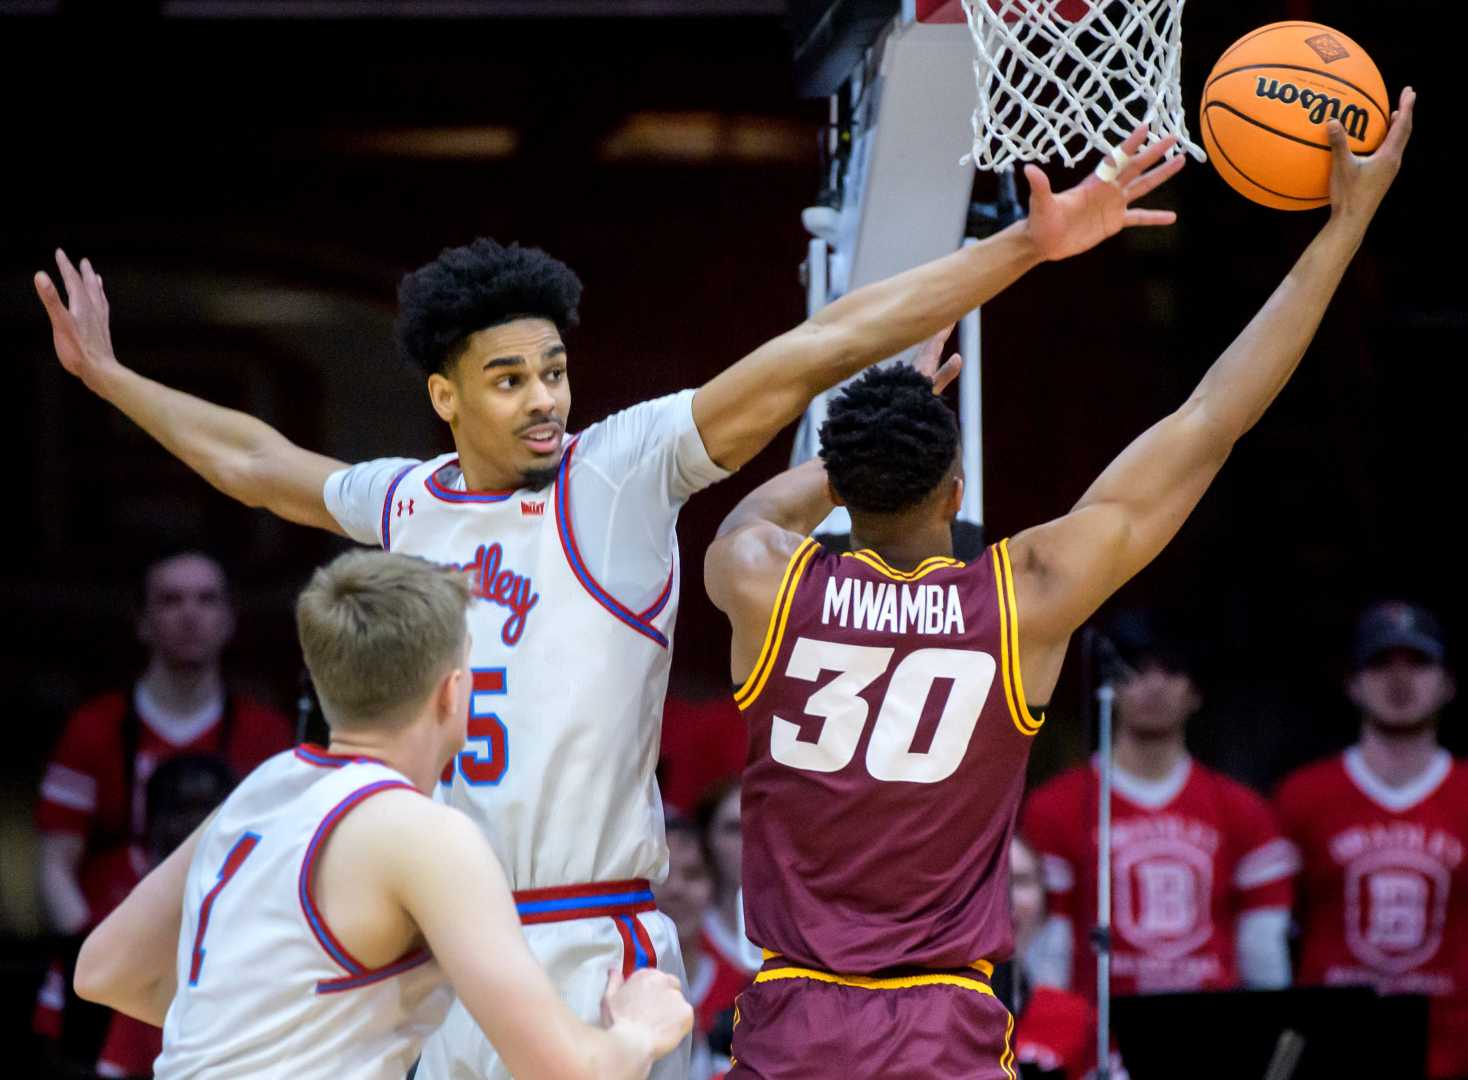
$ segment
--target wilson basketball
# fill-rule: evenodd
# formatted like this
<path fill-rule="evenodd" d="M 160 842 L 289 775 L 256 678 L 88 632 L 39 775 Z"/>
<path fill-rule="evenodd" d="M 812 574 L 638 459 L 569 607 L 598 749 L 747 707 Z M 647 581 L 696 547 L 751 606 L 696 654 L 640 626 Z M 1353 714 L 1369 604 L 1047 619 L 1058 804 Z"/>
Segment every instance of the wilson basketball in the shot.
<path fill-rule="evenodd" d="M 1377 149 L 1386 133 L 1390 108 L 1384 82 L 1373 61 L 1355 41 L 1340 32 L 1318 24 L 1294 21 L 1269 24 L 1244 36 L 1223 53 L 1205 83 L 1200 120 L 1204 148 L 1219 173 L 1231 187 L 1253 201 L 1276 209 L 1306 209 L 1328 204 L 1331 156 L 1325 125 L 1330 118 L 1341 121 L 1353 152 L 1365 154 Z"/>

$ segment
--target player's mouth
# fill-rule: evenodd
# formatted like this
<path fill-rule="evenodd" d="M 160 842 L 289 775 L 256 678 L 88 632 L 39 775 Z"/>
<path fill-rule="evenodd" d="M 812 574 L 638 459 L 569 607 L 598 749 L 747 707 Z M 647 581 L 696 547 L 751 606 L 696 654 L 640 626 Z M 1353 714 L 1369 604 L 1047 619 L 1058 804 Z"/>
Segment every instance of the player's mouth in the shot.
<path fill-rule="evenodd" d="M 543 423 L 525 429 L 520 434 L 521 441 L 536 455 L 543 456 L 554 454 L 561 447 L 562 437 L 562 429 L 558 423 Z"/>

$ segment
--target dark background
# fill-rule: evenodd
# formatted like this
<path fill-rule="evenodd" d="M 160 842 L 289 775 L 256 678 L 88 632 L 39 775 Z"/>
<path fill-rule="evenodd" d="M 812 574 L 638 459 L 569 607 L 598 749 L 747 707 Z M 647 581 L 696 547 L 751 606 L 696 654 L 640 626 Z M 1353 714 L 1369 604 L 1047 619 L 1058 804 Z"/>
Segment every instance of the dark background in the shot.
<path fill-rule="evenodd" d="M 449 246 L 483 234 L 543 246 L 575 267 L 587 283 L 582 328 L 569 338 L 577 427 L 644 398 L 698 383 L 803 317 L 801 210 L 820 188 L 816 145 L 826 103 L 797 98 L 779 2 L 706 3 L 734 14 L 688 19 L 655 2 L 621 5 L 654 15 L 612 19 L 566 14 L 601 6 L 543 0 L 542 4 L 422 4 L 427 15 L 492 7 L 560 18 L 163 19 L 158 3 L 73 4 L 58 18 L 55 3 L 0 4 L 0 186 L 0 333 L 5 344 L 8 557 L 0 567 L 8 636 L 0 667 L 10 697 L 10 752 L 0 757 L 0 805 L 11 823 L 25 820 L 42 764 L 67 710 L 87 694 L 130 677 L 143 658 L 131 628 L 135 582 L 149 554 L 181 540 L 219 551 L 238 580 L 243 621 L 228 663 L 237 680 L 289 708 L 301 669 L 289 618 L 294 590 L 340 543 L 235 505 L 206 486 L 58 368 L 29 278 L 58 244 L 92 258 L 107 279 L 118 356 L 149 375 L 259 415 L 302 444 L 348 460 L 388 454 L 432 455 L 449 445 L 416 378 L 393 358 L 390 330 L 397 276 Z M 1350 740 L 1355 721 L 1339 690 L 1350 621 L 1363 600 L 1401 594 L 1430 603 L 1456 631 L 1464 611 L 1457 519 L 1465 447 L 1461 213 L 1455 5 L 1425 0 L 1192 3 L 1185 14 L 1185 99 L 1195 102 L 1212 59 L 1248 29 L 1307 14 L 1369 47 L 1393 94 L 1409 81 L 1421 91 L 1416 134 L 1401 173 L 1297 378 L 1241 447 L 1176 543 L 1119 598 L 1183 608 L 1208 646 L 1208 704 L 1192 735 L 1199 755 L 1266 789 L 1284 769 Z M 1232 193 L 1206 164 L 1193 163 L 1151 202 L 1179 209 L 1176 229 L 1126 236 L 1072 262 L 1038 269 L 984 311 L 986 519 L 994 538 L 1062 513 L 1127 440 L 1180 401 L 1287 270 L 1325 214 L 1265 211 Z M 733 501 L 788 460 L 788 433 L 733 480 L 693 500 L 681 519 L 685 574 L 674 683 L 686 694 L 723 692 L 727 631 L 701 590 L 700 554 Z M 36 928 L 24 833 L 5 828 L 1 929 L 13 939 Z M 1081 750 L 1086 737 L 1072 663 L 1037 751 L 1037 775 Z M 1468 748 L 1455 707 L 1443 735 L 1456 751 Z"/>

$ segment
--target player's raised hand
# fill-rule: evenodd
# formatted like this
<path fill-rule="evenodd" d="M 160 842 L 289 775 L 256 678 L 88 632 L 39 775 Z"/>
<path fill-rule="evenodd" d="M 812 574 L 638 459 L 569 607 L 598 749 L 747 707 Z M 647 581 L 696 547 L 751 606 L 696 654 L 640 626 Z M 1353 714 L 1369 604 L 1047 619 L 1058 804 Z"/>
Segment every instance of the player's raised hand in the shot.
<path fill-rule="evenodd" d="M 956 324 L 950 324 L 922 345 L 912 363 L 914 369 L 932 380 L 934 394 L 942 394 L 958 375 L 962 364 L 962 357 L 956 353 L 940 364 L 943 349 Z"/>
<path fill-rule="evenodd" d="M 620 971 L 611 971 L 602 1003 L 602 1018 L 609 1027 L 624 1025 L 636 1030 L 650 1041 L 655 1059 L 674 1049 L 691 1029 L 693 1021 L 693 1010 L 684 998 L 679 981 L 667 973 L 646 967 L 624 980 Z"/>
<path fill-rule="evenodd" d="M 110 339 L 109 310 L 101 276 L 97 274 L 87 259 L 82 259 L 79 269 L 73 265 L 63 250 L 58 249 L 54 255 L 67 293 L 65 302 L 48 274 L 43 271 L 35 273 L 34 284 L 51 323 L 55 351 L 63 367 L 95 390 L 101 378 L 110 370 L 119 366 Z"/>
<path fill-rule="evenodd" d="M 1177 145 L 1177 138 L 1171 135 L 1142 150 L 1148 128 L 1140 124 L 1122 144 L 1115 163 L 1104 162 L 1102 168 L 1114 170 L 1115 175 L 1105 180 L 1099 170 L 1065 192 L 1054 193 L 1044 172 L 1035 165 L 1026 165 L 1025 174 L 1031 188 L 1027 229 L 1040 257 L 1055 261 L 1083 252 L 1127 227 L 1169 225 L 1177 220 L 1174 212 L 1133 208 L 1130 204 L 1148 194 L 1182 168 L 1186 158 L 1180 153 L 1164 161 L 1165 154 Z"/>
<path fill-rule="evenodd" d="M 1333 158 L 1330 186 L 1332 219 L 1348 221 L 1363 228 L 1372 218 L 1399 171 L 1404 151 L 1411 134 L 1416 93 L 1408 86 L 1401 92 L 1398 109 L 1392 113 L 1387 135 L 1376 151 L 1369 155 L 1357 155 L 1351 151 L 1345 131 L 1338 120 L 1328 120 L 1327 131 Z"/>

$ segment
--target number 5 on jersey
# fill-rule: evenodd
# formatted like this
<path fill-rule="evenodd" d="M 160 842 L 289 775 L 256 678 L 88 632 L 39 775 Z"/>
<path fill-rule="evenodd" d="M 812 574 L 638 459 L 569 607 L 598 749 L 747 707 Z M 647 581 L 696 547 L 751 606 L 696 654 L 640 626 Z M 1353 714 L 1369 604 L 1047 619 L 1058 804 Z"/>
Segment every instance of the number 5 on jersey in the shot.
<path fill-rule="evenodd" d="M 892 670 L 864 756 L 867 770 L 876 780 L 936 783 L 954 774 L 963 759 L 998 669 L 993 656 L 974 650 L 931 648 L 911 652 Z M 835 772 L 845 767 L 854 756 L 868 719 L 869 705 L 861 693 L 886 673 L 895 651 L 891 648 L 853 645 L 801 637 L 795 642 L 785 674 L 790 678 L 816 682 L 824 672 L 838 671 L 837 677 L 811 695 L 804 706 L 805 713 L 823 719 L 816 741 L 801 741 L 801 726 L 775 715 L 771 735 L 771 757 L 789 767 L 818 772 Z M 918 726 L 935 683 L 942 679 L 952 684 L 927 749 L 914 751 Z"/>
<path fill-rule="evenodd" d="M 466 783 L 475 786 L 491 786 L 499 784 L 508 769 L 508 731 L 500 716 L 491 709 L 486 699 L 507 694 L 507 671 L 502 668 L 472 669 L 472 687 L 467 728 L 467 746 L 446 767 L 440 781 L 445 784 L 451 784 L 455 765 Z"/>

